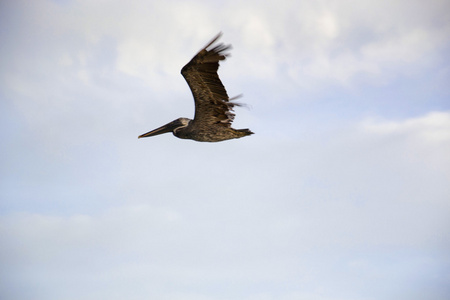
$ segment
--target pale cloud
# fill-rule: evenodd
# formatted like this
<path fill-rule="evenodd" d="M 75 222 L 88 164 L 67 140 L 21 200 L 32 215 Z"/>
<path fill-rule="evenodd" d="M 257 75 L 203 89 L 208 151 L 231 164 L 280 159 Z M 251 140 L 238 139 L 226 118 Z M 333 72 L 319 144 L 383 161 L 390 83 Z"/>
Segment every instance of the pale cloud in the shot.
<path fill-rule="evenodd" d="M 371 84 L 387 83 L 399 76 L 409 76 L 437 61 L 442 46 L 448 42 L 449 23 L 442 26 L 433 25 L 434 18 L 441 13 L 430 5 L 417 2 L 411 3 L 405 3 L 401 1 L 372 3 L 356 1 L 348 1 L 338 2 L 322 1 L 315 5 L 295 5 L 283 14 L 277 14 L 276 8 L 274 14 L 284 26 L 277 25 L 269 18 L 273 15 L 267 15 L 265 21 L 267 30 L 276 38 L 276 43 L 282 47 L 271 51 L 278 57 L 279 63 L 285 63 L 291 67 L 290 73 L 303 74 L 294 80 L 301 82 L 312 76 L 326 80 L 336 81 L 346 86 L 354 84 L 361 75 L 366 76 Z M 394 14 L 393 10 L 400 11 L 403 5 L 415 7 L 428 12 L 418 20 L 407 14 Z M 259 63 L 263 65 L 263 58 L 259 58 Z M 408 72 L 402 74 L 404 68 Z"/>
<path fill-rule="evenodd" d="M 362 124 L 363 131 L 378 139 L 383 142 L 388 141 L 392 143 L 404 143 L 405 147 L 404 158 L 427 165 L 432 168 L 440 169 L 447 180 L 450 180 L 450 159 L 447 154 L 450 150 L 450 113 L 446 112 L 431 112 L 424 116 L 398 121 L 394 121 L 375 119 L 371 119 L 365 120 Z"/>
<path fill-rule="evenodd" d="M 325 36 L 330 39 L 333 39 L 339 36 L 339 28 L 338 23 L 334 15 L 329 12 L 325 12 L 318 20 L 319 27 L 323 34 Z"/>
<path fill-rule="evenodd" d="M 373 119 L 366 120 L 363 124 L 363 128 L 368 131 L 373 133 L 385 135 L 390 135 L 413 134 L 423 141 L 428 142 L 450 142 L 450 113 L 446 112 L 431 112 L 424 116 L 400 121 L 375 120 Z"/>
<path fill-rule="evenodd" d="M 181 68 L 213 35 L 222 30 L 225 34 L 222 42 L 239 45 L 231 74 L 238 80 L 274 80 L 280 89 L 288 92 L 299 86 L 312 89 L 336 82 L 347 87 L 355 86 L 363 77 L 368 84 L 387 84 L 401 76 L 415 76 L 438 61 L 441 49 L 448 41 L 450 26 L 447 21 L 438 26 L 434 21 L 446 4 L 436 0 L 432 3 L 393 1 L 382 1 L 377 4 L 357 1 L 328 1 L 300 3 L 284 1 L 276 5 L 269 3 L 248 3 L 237 6 L 235 2 L 226 2 L 221 5 L 212 3 L 205 5 L 173 1 L 158 4 L 146 1 L 135 1 L 127 7 L 123 7 L 116 1 L 105 4 L 86 1 L 76 2 L 61 5 L 46 1 L 34 2 L 35 9 L 26 10 L 28 32 L 57 46 L 58 51 L 53 53 L 63 66 L 75 61 L 80 61 L 79 79 L 85 83 L 93 80 L 88 74 L 86 60 L 99 46 L 105 36 L 116 41 L 110 52 L 116 52 L 116 57 L 110 63 L 113 71 L 120 72 L 141 80 L 160 93 L 169 88 L 181 93 L 184 87 L 183 83 L 168 86 L 167 82 L 175 82 Z M 68 35 L 77 42 L 74 49 L 61 41 Z M 53 62 L 43 60 L 39 65 L 47 69 L 52 67 Z M 406 5 L 412 14 L 396 14 L 393 10 L 401 12 Z M 28 56 L 26 48 L 20 51 Z M 414 18 L 422 10 L 420 18 Z"/>

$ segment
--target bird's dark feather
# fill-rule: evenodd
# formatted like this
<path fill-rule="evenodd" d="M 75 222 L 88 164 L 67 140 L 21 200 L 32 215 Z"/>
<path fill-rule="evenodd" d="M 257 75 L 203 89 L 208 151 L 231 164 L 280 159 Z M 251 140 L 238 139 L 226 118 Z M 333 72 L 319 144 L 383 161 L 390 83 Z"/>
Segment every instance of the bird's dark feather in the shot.
<path fill-rule="evenodd" d="M 217 73 L 219 66 L 219 61 L 224 60 L 229 54 L 225 52 L 232 47 L 229 45 L 219 44 L 210 48 L 221 35 L 220 32 L 210 43 L 201 50 L 182 68 L 181 73 L 187 82 L 192 92 L 195 102 L 195 116 L 193 121 L 196 126 L 208 126 L 212 124 L 219 124 L 226 127 L 230 127 L 235 115 L 232 111 L 234 106 L 239 104 L 231 102 L 234 98 L 230 99 Z"/>

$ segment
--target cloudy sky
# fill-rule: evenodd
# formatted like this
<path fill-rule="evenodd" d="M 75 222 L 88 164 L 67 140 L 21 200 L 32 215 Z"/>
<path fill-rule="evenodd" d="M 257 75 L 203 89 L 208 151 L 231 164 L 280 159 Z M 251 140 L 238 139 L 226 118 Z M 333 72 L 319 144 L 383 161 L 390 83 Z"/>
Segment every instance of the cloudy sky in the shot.
<path fill-rule="evenodd" d="M 39 300 L 118 299 L 195 300 L 395 300 L 450 299 L 450 285 L 450 3 L 445 0 L 381 0 L 175 1 L 6 0 L 0 2 L 0 264 L 0 295 L 2 299 Z M 237 108 L 234 128 L 250 128 L 256 134 L 242 139 L 210 144 L 178 139 L 170 134 L 138 140 L 137 136 L 179 117 L 193 117 L 193 100 L 179 69 L 220 30 L 224 33 L 220 41 L 233 45 L 232 56 L 220 66 L 220 76 L 231 96 L 242 94 L 248 108 Z"/>

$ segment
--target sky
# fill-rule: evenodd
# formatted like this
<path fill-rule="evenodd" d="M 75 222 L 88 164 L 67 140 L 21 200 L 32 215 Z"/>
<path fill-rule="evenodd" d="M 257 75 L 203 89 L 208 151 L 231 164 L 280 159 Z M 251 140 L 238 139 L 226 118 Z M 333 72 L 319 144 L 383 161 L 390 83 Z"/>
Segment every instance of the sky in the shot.
<path fill-rule="evenodd" d="M 0 6 L 0 295 L 2 299 L 23 300 L 128 299 L 183 300 L 397 300 L 450 299 L 450 288 L 450 3 L 445 0 L 381 0 L 175 1 L 1 0 Z M 220 64 L 219 74 L 230 96 L 242 94 L 245 107 L 237 108 L 233 128 L 250 128 L 255 135 L 218 143 L 204 143 L 178 139 L 171 134 L 137 140 L 137 136 L 180 117 L 193 118 L 194 106 L 189 88 L 180 73 L 181 67 L 219 32 L 223 33 L 220 42 L 233 45 L 230 58 Z"/>

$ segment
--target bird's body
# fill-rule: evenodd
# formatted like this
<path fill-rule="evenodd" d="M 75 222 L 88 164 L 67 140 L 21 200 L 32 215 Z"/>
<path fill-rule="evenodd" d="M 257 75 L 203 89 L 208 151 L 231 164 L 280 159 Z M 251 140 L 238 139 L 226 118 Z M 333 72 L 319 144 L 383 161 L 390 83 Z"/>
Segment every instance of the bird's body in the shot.
<path fill-rule="evenodd" d="M 243 137 L 252 134 L 251 130 L 245 129 L 239 129 L 237 130 L 230 127 L 225 127 L 221 125 L 212 124 L 207 127 L 203 127 L 202 124 L 195 125 L 192 120 L 187 119 L 190 121 L 186 127 L 180 127 L 174 130 L 173 133 L 176 137 L 183 139 L 190 139 L 203 142 L 217 142 L 225 140 Z"/>
<path fill-rule="evenodd" d="M 231 128 L 231 124 L 234 118 L 233 107 L 240 105 L 232 102 L 235 98 L 230 99 L 223 85 L 218 76 L 217 72 L 220 60 L 225 60 L 227 55 L 225 51 L 231 47 L 220 44 L 210 49 L 213 43 L 219 38 L 221 34 L 219 34 L 206 46 L 195 55 L 191 61 L 182 68 L 181 73 L 186 80 L 192 92 L 195 103 L 195 115 L 193 120 L 186 118 L 179 118 L 161 127 L 140 136 L 139 138 L 152 136 L 168 132 L 172 132 L 176 137 L 184 139 L 190 139 L 202 142 L 217 142 L 242 137 L 247 135 L 254 134 L 248 129 L 235 129 Z"/>

